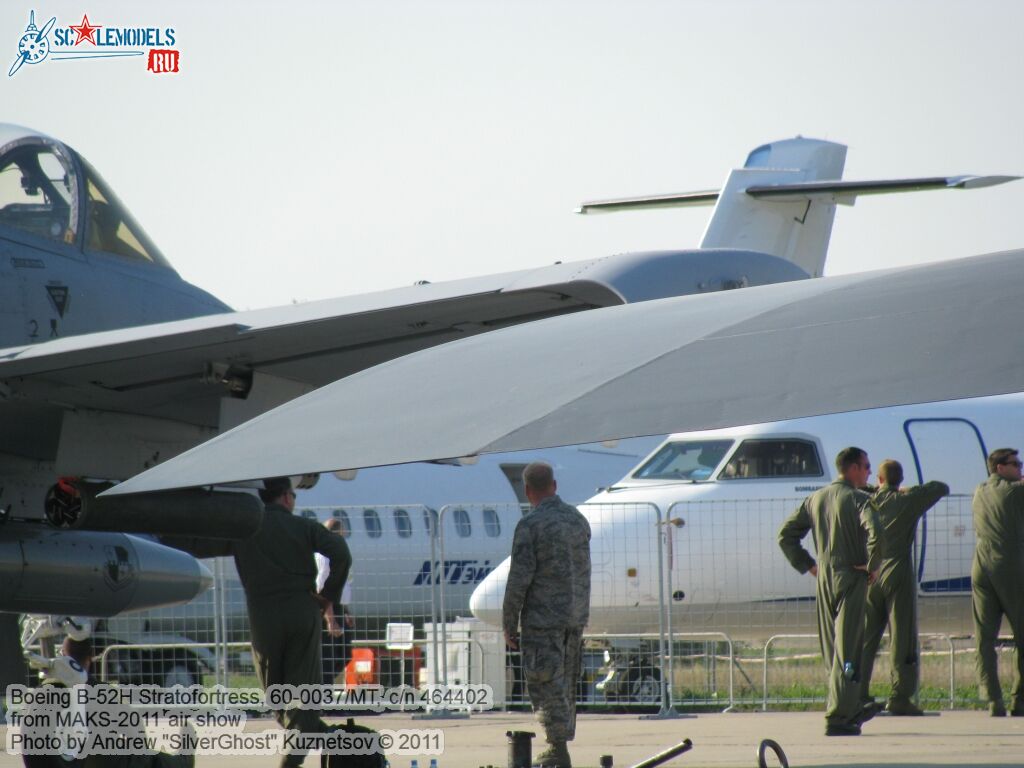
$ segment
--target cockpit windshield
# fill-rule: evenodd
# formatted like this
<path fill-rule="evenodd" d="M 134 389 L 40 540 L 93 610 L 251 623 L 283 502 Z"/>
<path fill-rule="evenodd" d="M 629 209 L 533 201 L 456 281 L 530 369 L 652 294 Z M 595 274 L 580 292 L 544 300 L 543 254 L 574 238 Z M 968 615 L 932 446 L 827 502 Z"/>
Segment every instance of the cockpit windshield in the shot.
<path fill-rule="evenodd" d="M 62 144 L 34 131 L 12 125 L 0 125 L 0 225 L 33 236 L 72 245 L 79 241 L 79 228 L 84 217 L 84 248 L 89 251 L 109 253 L 132 260 L 170 266 L 166 260 L 97 172 L 79 155 Z"/>
<path fill-rule="evenodd" d="M 671 442 L 666 444 L 660 449 L 632 475 L 633 479 L 652 480 L 687 480 L 696 481 L 707 480 L 732 446 L 733 441 L 728 439 L 722 440 L 709 439 Z"/>
<path fill-rule="evenodd" d="M 166 264 L 124 207 L 117 200 L 90 167 L 86 166 L 86 247 L 90 250 L 107 252 L 128 258 Z"/>
<path fill-rule="evenodd" d="M 78 221 L 77 186 L 73 162 L 59 146 L 42 143 L 34 138 L 18 138 L 0 147 L 0 223 L 31 235 L 70 244 L 75 242 Z"/>

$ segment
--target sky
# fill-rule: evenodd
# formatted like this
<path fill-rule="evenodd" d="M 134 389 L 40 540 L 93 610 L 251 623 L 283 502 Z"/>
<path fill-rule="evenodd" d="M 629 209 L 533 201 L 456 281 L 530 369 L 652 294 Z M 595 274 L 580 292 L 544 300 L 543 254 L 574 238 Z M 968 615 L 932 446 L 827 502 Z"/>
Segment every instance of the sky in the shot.
<path fill-rule="evenodd" d="M 40 27 L 52 15 L 63 28 L 83 20 L 102 27 L 173 27 L 180 72 L 147 73 L 145 57 L 43 61 L 0 77 L 0 120 L 39 129 L 76 147 L 98 169 L 182 276 L 242 310 L 643 250 L 696 247 L 711 209 L 662 210 L 582 217 L 571 212 L 584 199 L 714 188 L 759 144 L 800 134 L 848 144 L 846 179 L 867 179 L 971 173 L 1024 175 L 1023 4 L 1009 1 L 789 0 L 489 2 L 478 0 L 270 3 L 14 2 L 0 5 L 0 48 L 12 64 L 31 9 Z M 838 210 L 826 273 L 835 274 L 954 258 L 1024 246 L 1023 181 L 991 189 L 870 197 Z"/>

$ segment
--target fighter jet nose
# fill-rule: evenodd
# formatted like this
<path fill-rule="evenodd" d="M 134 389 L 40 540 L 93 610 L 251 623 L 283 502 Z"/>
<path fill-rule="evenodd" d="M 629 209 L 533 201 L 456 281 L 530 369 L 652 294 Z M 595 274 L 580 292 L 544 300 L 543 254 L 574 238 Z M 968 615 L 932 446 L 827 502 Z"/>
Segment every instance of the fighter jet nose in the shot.
<path fill-rule="evenodd" d="M 506 559 L 485 578 L 473 592 L 470 599 L 470 611 L 474 617 L 494 627 L 502 627 L 502 610 L 510 560 Z"/>
<path fill-rule="evenodd" d="M 207 590 L 213 584 L 213 576 L 210 570 L 197 559 L 186 553 L 146 539 L 131 537 L 138 557 L 140 578 L 132 602 L 134 606 L 159 606 L 186 603 Z"/>

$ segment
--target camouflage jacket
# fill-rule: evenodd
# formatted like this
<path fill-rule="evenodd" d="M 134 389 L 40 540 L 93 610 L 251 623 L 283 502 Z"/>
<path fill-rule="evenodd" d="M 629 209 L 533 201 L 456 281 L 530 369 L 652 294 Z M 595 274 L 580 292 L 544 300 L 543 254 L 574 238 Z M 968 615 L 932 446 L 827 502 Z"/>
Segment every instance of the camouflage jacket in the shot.
<path fill-rule="evenodd" d="M 515 634 L 521 625 L 525 629 L 550 629 L 585 626 L 589 617 L 591 568 L 590 553 L 590 526 L 585 517 L 574 507 L 565 503 L 556 495 L 545 499 L 519 521 L 514 534 L 511 562 L 503 604 L 503 628 L 510 634 Z"/>

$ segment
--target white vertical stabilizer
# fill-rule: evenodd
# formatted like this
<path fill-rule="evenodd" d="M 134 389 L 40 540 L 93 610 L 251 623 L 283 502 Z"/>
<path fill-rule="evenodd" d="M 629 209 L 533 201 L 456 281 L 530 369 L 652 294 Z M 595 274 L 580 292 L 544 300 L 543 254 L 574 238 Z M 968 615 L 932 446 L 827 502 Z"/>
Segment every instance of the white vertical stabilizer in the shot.
<path fill-rule="evenodd" d="M 759 199 L 747 194 L 748 188 L 842 179 L 847 147 L 840 144 L 812 139 L 796 138 L 766 144 L 752 151 L 743 168 L 731 172 L 719 197 L 701 243 L 701 248 L 738 248 L 768 253 L 791 261 L 815 278 L 822 275 L 834 218 L 836 201 L 832 196 L 816 195 L 812 196 L 792 195 L 784 199 Z"/>
<path fill-rule="evenodd" d="M 631 210 L 702 206 L 716 206 L 701 242 L 701 249 L 729 249 L 765 253 L 790 261 L 812 277 L 822 276 L 836 204 L 853 205 L 858 196 L 946 189 L 978 189 L 1017 180 L 1017 176 L 991 175 L 986 176 L 968 175 L 858 181 L 842 181 L 847 147 L 836 143 L 799 137 L 765 144 L 750 153 L 743 168 L 731 172 L 723 189 L 637 196 L 584 202 L 576 209 L 579 214 L 596 214 Z"/>

